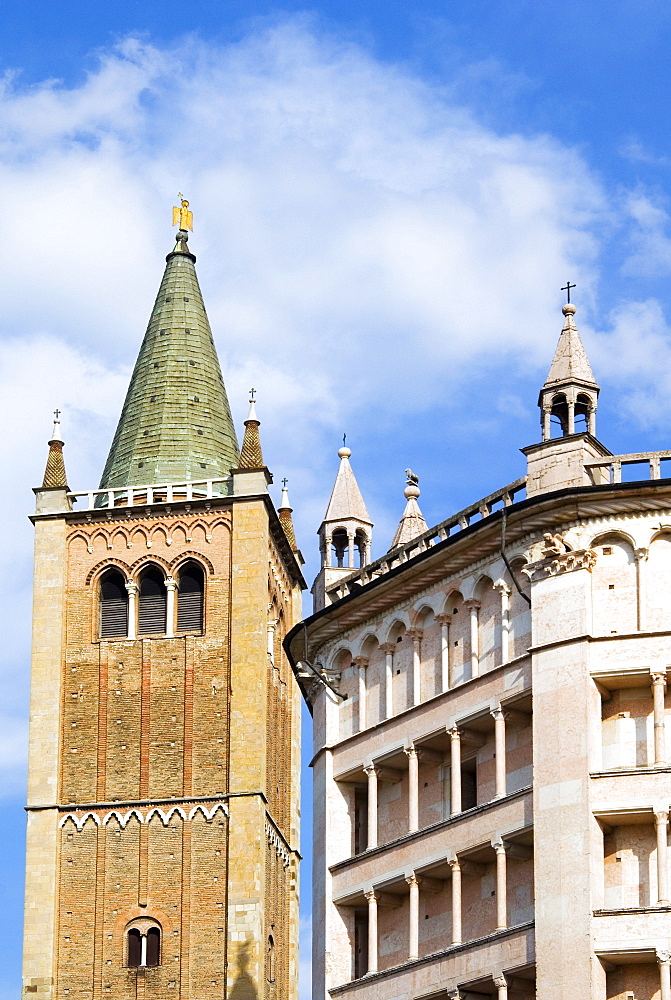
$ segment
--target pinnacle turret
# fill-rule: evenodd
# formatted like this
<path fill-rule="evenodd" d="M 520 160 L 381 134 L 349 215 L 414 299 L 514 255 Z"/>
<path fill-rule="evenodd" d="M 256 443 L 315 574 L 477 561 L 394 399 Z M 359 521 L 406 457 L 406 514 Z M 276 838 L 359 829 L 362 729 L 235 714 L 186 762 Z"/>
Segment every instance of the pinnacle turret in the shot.
<path fill-rule="evenodd" d="M 403 545 L 411 541 L 428 529 L 426 522 L 417 502 L 420 495 L 420 490 L 418 486 L 419 479 L 408 469 L 406 473 L 406 485 L 404 493 L 407 503 L 391 544 L 390 550 Z"/>
<path fill-rule="evenodd" d="M 252 389 L 250 395 L 248 416 L 245 422 L 245 431 L 240 455 L 239 468 L 244 469 L 265 469 L 259 431 L 260 423 L 256 414 L 254 394 L 256 390 Z"/>
<path fill-rule="evenodd" d="M 543 441 L 551 438 L 551 421 L 554 416 L 559 422 L 563 436 L 574 434 L 576 430 L 576 418 L 584 418 L 586 431 L 595 435 L 595 415 L 599 390 L 574 319 L 577 307 L 569 302 L 563 306 L 564 323 L 548 375 L 539 395 L 539 405 L 542 411 Z"/>
<path fill-rule="evenodd" d="M 286 479 L 283 479 L 281 502 L 277 510 L 280 522 L 287 537 L 287 539 L 293 551 L 298 549 L 293 523 L 292 516 L 293 508 L 290 506 Z"/>
<path fill-rule="evenodd" d="M 125 486 L 226 477 L 238 462 L 238 445 L 215 347 L 195 269 L 196 256 L 189 251 L 187 227 L 191 228 L 191 214 L 184 200 L 177 219 L 180 226 L 174 250 L 167 255 L 165 271 L 140 350 L 101 482 L 101 487 Z"/>
<path fill-rule="evenodd" d="M 65 467 L 63 452 L 64 443 L 61 436 L 59 415 L 60 411 L 56 410 L 51 438 L 48 442 L 49 451 L 42 485 L 42 489 L 68 489 L 67 478 Z"/>

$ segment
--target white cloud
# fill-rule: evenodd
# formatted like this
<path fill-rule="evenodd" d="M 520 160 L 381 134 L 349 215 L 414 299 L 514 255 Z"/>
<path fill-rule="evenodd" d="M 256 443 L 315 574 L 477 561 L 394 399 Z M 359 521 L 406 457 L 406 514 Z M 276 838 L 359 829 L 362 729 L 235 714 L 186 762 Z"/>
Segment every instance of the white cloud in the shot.
<path fill-rule="evenodd" d="M 276 473 L 289 475 L 300 535 L 309 545 L 323 510 L 341 431 L 421 419 L 434 405 L 465 407 L 471 374 L 498 371 L 491 397 L 517 420 L 526 411 L 505 373 L 547 365 L 558 333 L 557 288 L 569 274 L 578 278 L 585 303 L 595 299 L 603 232 L 632 223 L 648 232 L 661 232 L 665 223 L 640 199 L 625 210 L 609 197 L 580 155 L 550 136 L 499 134 L 441 90 L 350 45 L 317 34 L 299 18 L 219 48 L 190 38 L 168 52 L 131 39 L 100 56 L 99 66 L 74 88 L 53 81 L 23 89 L 19 77 L 7 78 L 0 94 L 0 185 L 6 201 L 0 251 L 5 288 L 0 326 L 0 390 L 13 431 L 3 438 L 9 535 L 1 569 L 18 564 L 22 574 L 14 611 L 21 624 L 15 646 L 5 651 L 7 687 L 16 705 L 26 698 L 30 529 L 24 517 L 42 470 L 51 409 L 62 407 L 70 483 L 78 489 L 97 485 L 129 373 L 159 283 L 163 256 L 170 248 L 169 211 L 179 188 L 189 196 L 196 217 L 192 243 L 236 418 L 244 419 L 248 386 L 259 389 L 264 449 Z M 610 371 L 631 387 L 633 370 L 643 366 L 649 419 L 656 419 L 653 400 L 668 388 L 656 362 L 643 364 L 635 343 L 641 323 L 657 353 L 668 351 L 668 334 L 658 302 L 622 305 L 609 336 L 594 341 L 613 345 L 633 363 Z M 395 495 L 377 521 L 395 524 L 399 500 Z M 648 252 L 665 261 L 664 241 Z"/>

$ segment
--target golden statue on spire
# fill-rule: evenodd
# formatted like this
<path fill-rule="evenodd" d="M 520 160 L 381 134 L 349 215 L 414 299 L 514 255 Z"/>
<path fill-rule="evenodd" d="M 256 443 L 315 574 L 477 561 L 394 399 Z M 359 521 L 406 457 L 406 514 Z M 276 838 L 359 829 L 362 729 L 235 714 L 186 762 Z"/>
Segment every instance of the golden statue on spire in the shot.
<path fill-rule="evenodd" d="M 193 231 L 193 212 L 189 210 L 189 201 L 184 198 L 181 192 L 178 195 L 181 202 L 181 207 L 177 207 L 173 206 L 172 213 L 172 226 L 178 226 L 181 231 L 189 230 Z"/>

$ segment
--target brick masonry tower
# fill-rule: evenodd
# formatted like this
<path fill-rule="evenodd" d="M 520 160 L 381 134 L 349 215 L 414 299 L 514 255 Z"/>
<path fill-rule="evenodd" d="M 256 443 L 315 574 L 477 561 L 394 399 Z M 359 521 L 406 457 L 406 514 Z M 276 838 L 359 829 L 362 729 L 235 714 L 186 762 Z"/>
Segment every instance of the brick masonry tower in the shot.
<path fill-rule="evenodd" d="M 43 486 L 36 490 L 34 606 L 23 995 L 47 998 L 291 1000 L 297 993 L 300 697 L 281 646 L 284 636 L 301 615 L 302 564 L 286 509 L 279 518 L 267 491 L 272 478 L 263 462 L 258 421 L 252 406 L 240 452 L 188 241 L 191 218 L 184 201 L 174 220 L 180 226 L 143 341 L 99 490 L 74 495 L 68 488 L 58 421 L 53 432 Z"/>

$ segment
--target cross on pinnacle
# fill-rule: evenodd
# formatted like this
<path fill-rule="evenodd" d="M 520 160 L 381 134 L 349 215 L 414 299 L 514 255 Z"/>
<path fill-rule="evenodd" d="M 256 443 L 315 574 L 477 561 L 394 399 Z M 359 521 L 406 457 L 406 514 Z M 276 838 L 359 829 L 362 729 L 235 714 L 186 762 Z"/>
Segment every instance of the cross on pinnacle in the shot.
<path fill-rule="evenodd" d="M 285 476 L 282 481 L 282 485 L 285 490 L 288 482 L 288 480 Z"/>
<path fill-rule="evenodd" d="M 571 289 L 576 287 L 576 285 L 569 282 L 566 283 L 568 284 L 560 289 L 563 291 L 567 291 L 567 304 L 570 304 L 570 293 Z"/>
<path fill-rule="evenodd" d="M 346 446 L 346 433 L 344 433 L 343 436 L 343 446 Z"/>
<path fill-rule="evenodd" d="M 55 419 L 58 420 L 61 412 L 58 408 L 53 411 Z"/>
<path fill-rule="evenodd" d="M 251 388 L 253 389 L 250 389 L 250 402 L 253 401 L 254 401 L 256 392 L 255 388 Z"/>

